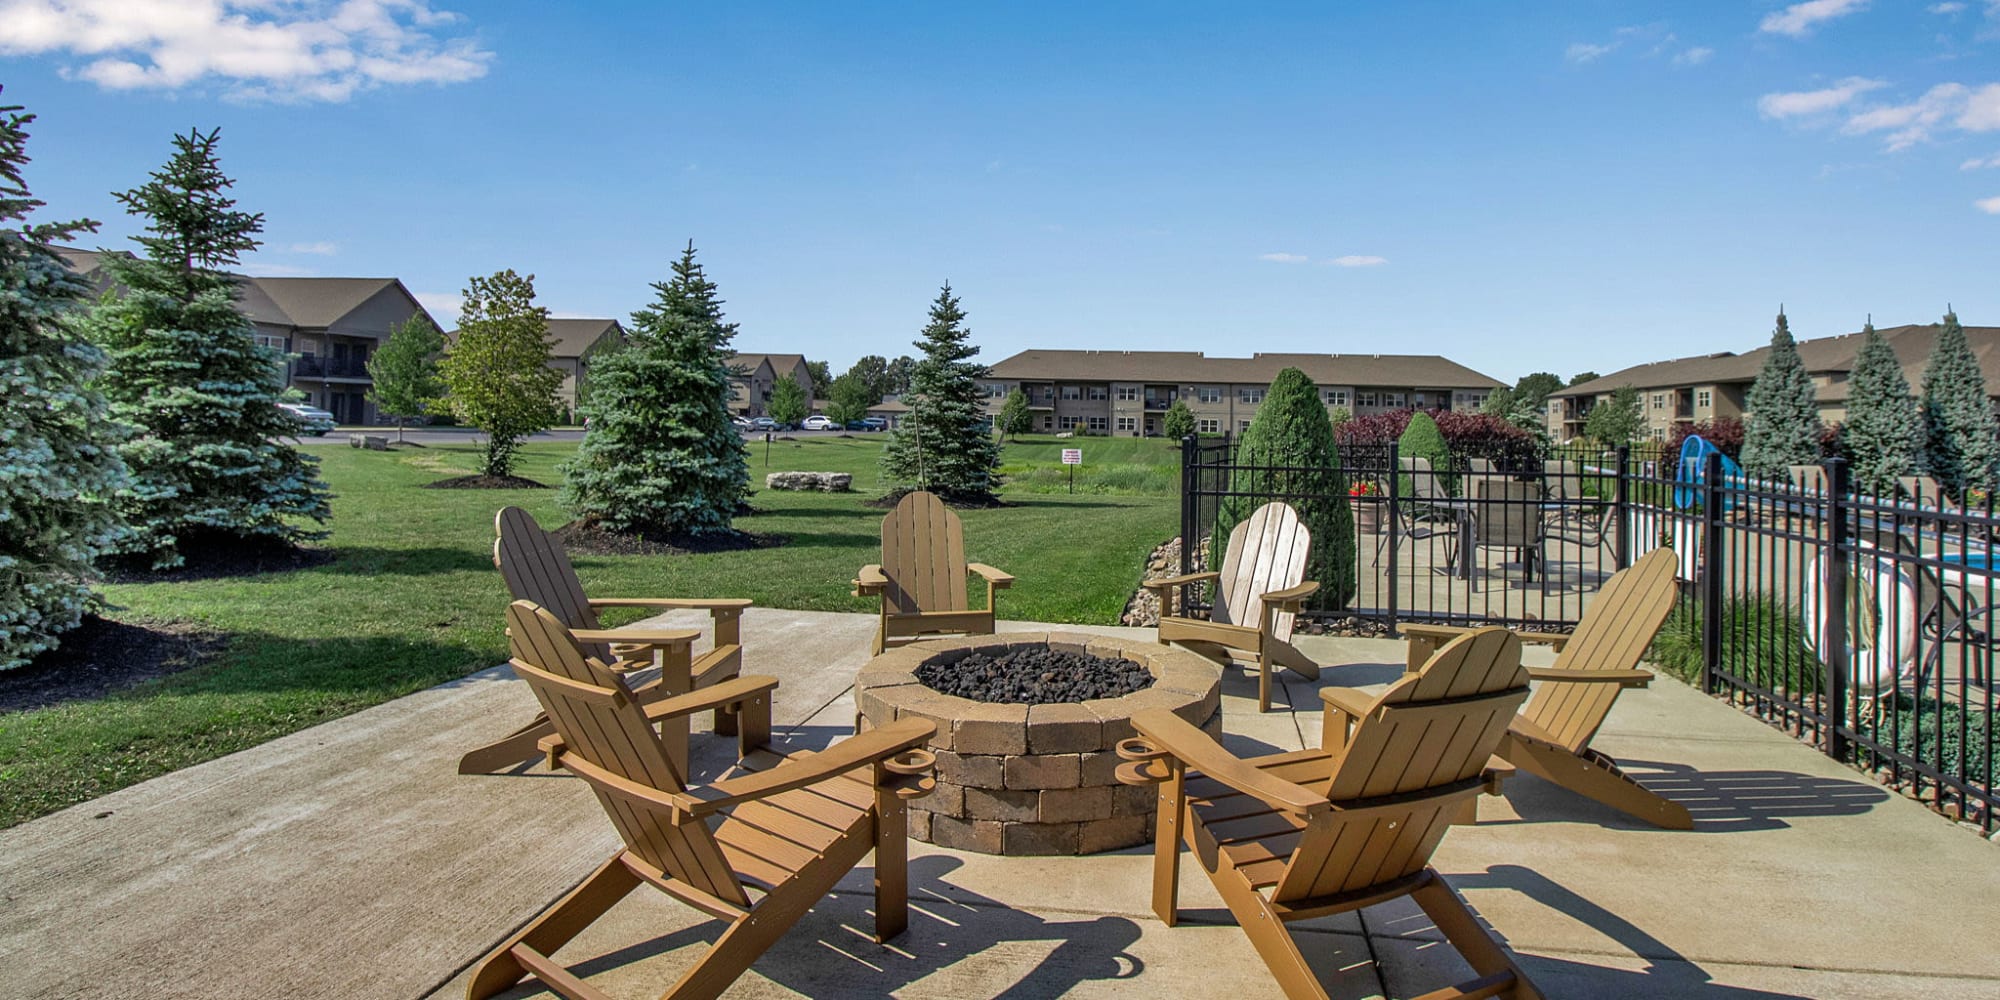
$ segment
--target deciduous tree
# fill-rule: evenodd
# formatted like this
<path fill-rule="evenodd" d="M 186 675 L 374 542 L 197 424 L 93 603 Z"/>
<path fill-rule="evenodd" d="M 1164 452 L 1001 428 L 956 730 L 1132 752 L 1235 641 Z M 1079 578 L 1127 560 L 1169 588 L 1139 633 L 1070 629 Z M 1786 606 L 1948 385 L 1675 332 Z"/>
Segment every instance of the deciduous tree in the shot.
<path fill-rule="evenodd" d="M 1642 435 L 1645 421 L 1639 392 L 1635 386 L 1620 386 L 1612 392 L 1609 398 L 1592 407 L 1585 421 L 1585 435 L 1606 447 L 1632 443 Z"/>
<path fill-rule="evenodd" d="M 522 276 L 509 269 L 484 277 L 471 277 L 464 291 L 459 333 L 441 362 L 441 373 L 448 390 L 447 402 L 455 417 L 486 432 L 482 474 L 492 477 L 510 476 L 521 439 L 553 426 L 562 415 L 557 396 L 562 374 L 549 366 L 552 346 L 547 333 L 548 310 L 534 303 L 533 275 Z"/>
<path fill-rule="evenodd" d="M 372 383 L 369 395 L 380 413 L 396 419 L 399 444 L 403 438 L 403 428 L 410 419 L 420 416 L 444 394 L 445 386 L 439 371 L 439 360 L 445 348 L 444 336 L 426 316 L 418 314 L 392 328 L 387 342 L 368 359 L 367 367 Z"/>
<path fill-rule="evenodd" d="M 797 425 L 809 415 L 810 402 L 804 389 L 790 373 L 778 378 L 773 388 L 772 395 L 766 404 L 766 414 L 779 424 L 787 426 Z"/>
<path fill-rule="evenodd" d="M 1017 438 L 1023 434 L 1030 433 L 1033 428 L 1033 416 L 1026 393 L 1017 387 L 1009 393 L 998 416 L 998 423 L 1003 439 L 1010 436 Z"/>
<path fill-rule="evenodd" d="M 827 414 L 830 418 L 844 425 L 865 419 L 868 408 L 881 400 L 864 379 L 850 371 L 835 379 L 829 388 Z"/>
<path fill-rule="evenodd" d="M 1175 440 L 1180 440 L 1194 433 L 1196 425 L 1194 417 L 1184 398 L 1177 397 L 1169 407 L 1162 419 L 1162 428 L 1166 436 Z"/>

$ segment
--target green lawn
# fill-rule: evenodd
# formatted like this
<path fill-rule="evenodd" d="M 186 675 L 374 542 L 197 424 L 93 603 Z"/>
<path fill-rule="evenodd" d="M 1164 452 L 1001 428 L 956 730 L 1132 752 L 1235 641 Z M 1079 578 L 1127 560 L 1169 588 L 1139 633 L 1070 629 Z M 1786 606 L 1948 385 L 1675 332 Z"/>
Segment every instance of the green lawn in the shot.
<path fill-rule="evenodd" d="M 501 618 L 506 594 L 490 562 L 493 511 L 517 503 L 551 527 L 568 519 L 554 504 L 554 490 L 460 491 L 418 489 L 426 481 L 474 471 L 477 453 L 469 445 L 372 453 L 329 444 L 313 445 L 335 492 L 331 563 L 313 569 L 253 578 L 113 586 L 104 591 L 118 619 L 196 621 L 232 635 L 226 650 L 208 665 L 99 700 L 0 716 L 0 827 L 9 826 L 172 770 L 221 756 L 500 662 L 506 657 Z M 1112 623 L 1138 579 L 1145 553 L 1177 531 L 1177 453 L 1159 441 L 1033 438 L 1008 448 L 1004 461 L 1024 480 L 1058 464 L 1062 445 L 1086 450 L 1076 496 L 1045 493 L 1040 483 L 1008 487 L 1009 508 L 964 512 L 969 555 L 1017 574 L 1016 587 L 1002 596 L 1002 615 L 1049 622 Z M 860 503 L 886 489 L 874 470 L 881 437 L 777 442 L 752 446 L 752 477 L 786 469 L 855 472 L 857 493 L 837 495 L 759 491 L 741 528 L 790 538 L 779 548 L 679 557 L 583 557 L 576 562 L 587 585 L 597 594 L 738 596 L 769 606 L 834 611 L 868 611 L 847 589 L 854 570 L 876 557 L 881 513 Z M 529 445 L 517 473 L 553 485 L 556 465 L 572 445 Z"/>

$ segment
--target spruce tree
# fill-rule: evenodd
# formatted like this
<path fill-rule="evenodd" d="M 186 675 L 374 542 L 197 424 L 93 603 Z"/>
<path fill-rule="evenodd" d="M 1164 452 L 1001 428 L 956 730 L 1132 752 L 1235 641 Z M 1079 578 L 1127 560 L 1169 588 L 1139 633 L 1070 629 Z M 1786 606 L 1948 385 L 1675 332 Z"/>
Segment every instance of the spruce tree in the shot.
<path fill-rule="evenodd" d="M 1841 433 L 1856 487 L 1875 496 L 1893 497 L 1897 488 L 1897 477 L 1912 474 L 1922 442 L 1920 414 L 1899 360 L 1886 340 L 1869 323 L 1864 326 L 1863 342 L 1850 375 L 1847 418 Z"/>
<path fill-rule="evenodd" d="M 0 106 L 0 392 L 9 402 L 0 415 L 0 671 L 22 666 L 38 653 L 54 647 L 99 601 L 86 582 L 94 559 L 110 549 L 124 529 L 110 500 L 126 483 L 126 470 L 115 449 L 121 432 L 101 394 L 90 385 L 107 362 L 102 351 L 79 336 L 64 317 L 88 295 L 88 283 L 70 271 L 49 245 L 97 229 L 92 221 L 31 225 L 25 221 L 43 202 L 33 199 L 22 174 L 31 115 L 18 106 Z"/>
<path fill-rule="evenodd" d="M 989 370 L 972 360 L 980 351 L 969 342 L 970 331 L 963 327 L 965 315 L 947 282 L 930 308 L 930 320 L 916 343 L 924 356 L 911 367 L 907 403 L 912 408 L 893 433 L 882 458 L 884 477 L 956 500 L 976 502 L 993 497 L 1000 447 L 988 431 L 978 382 Z"/>
<path fill-rule="evenodd" d="M 796 426 L 809 415 L 810 403 L 803 388 L 792 374 L 788 373 L 775 382 L 770 400 L 766 404 L 766 413 L 779 425 L 787 427 Z"/>
<path fill-rule="evenodd" d="M 548 334 L 548 310 L 534 303 L 533 275 L 521 276 L 509 268 L 487 277 L 471 277 L 464 291 L 458 335 L 440 363 L 440 373 L 448 391 L 445 402 L 459 420 L 486 432 L 481 468 L 485 477 L 510 477 L 521 439 L 553 426 L 562 416 L 557 394 L 563 375 L 549 365 L 552 349 Z"/>
<path fill-rule="evenodd" d="M 1169 407 L 1162 419 L 1162 429 L 1166 436 L 1177 441 L 1194 433 L 1196 426 L 1195 419 L 1184 398 L 1177 397 Z"/>
<path fill-rule="evenodd" d="M 419 314 L 393 327 L 386 343 L 368 359 L 366 366 L 372 383 L 369 395 L 379 412 L 396 420 L 399 444 L 403 439 L 403 429 L 409 419 L 423 415 L 427 407 L 444 395 L 445 387 L 439 372 L 439 360 L 445 348 L 444 336 L 426 316 Z"/>
<path fill-rule="evenodd" d="M 1016 438 L 1032 431 L 1034 418 L 1026 393 L 1017 387 L 1009 393 L 998 416 L 998 426 L 1004 438 L 1010 436 Z"/>
<path fill-rule="evenodd" d="M 565 479 L 558 501 L 575 515 L 615 531 L 663 535 L 728 531 L 749 482 L 748 455 L 728 408 L 734 386 L 727 364 L 737 325 L 725 322 L 715 283 L 706 278 L 691 240 L 666 281 L 654 283 L 655 301 L 633 314 L 628 347 L 600 361 L 592 370 L 593 392 L 583 411 L 590 421 L 579 451 L 562 469 Z"/>
<path fill-rule="evenodd" d="M 1968 488 L 1993 488 L 2000 465 L 2000 433 L 1986 392 L 1984 375 L 1955 313 L 1948 311 L 1928 359 L 1922 385 L 1922 414 L 1925 468 L 1951 496 L 1962 501 Z"/>
<path fill-rule="evenodd" d="M 263 216 L 237 210 L 216 157 L 219 130 L 175 136 L 175 154 L 146 184 L 113 196 L 147 223 L 143 258 L 105 257 L 106 267 L 120 294 L 101 299 L 85 323 L 90 336 L 108 350 L 111 362 L 100 383 L 116 418 L 136 426 L 137 434 L 119 448 L 133 478 L 119 505 L 133 532 L 120 549 L 150 558 L 153 568 L 177 567 L 195 547 L 255 541 L 291 544 L 325 537 L 300 522 L 324 523 L 330 515 L 329 492 L 317 476 L 318 461 L 281 442 L 296 431 L 293 419 L 276 407 L 286 392 L 281 355 L 254 342 L 254 328 L 237 306 L 237 279 L 224 270 L 257 245 Z"/>
<path fill-rule="evenodd" d="M 1332 425 L 1315 383 L 1299 369 L 1285 368 L 1272 382 L 1260 407 L 1239 440 L 1232 494 L 1220 506 L 1209 558 L 1211 568 L 1222 566 L 1230 530 L 1269 500 L 1281 497 L 1296 510 L 1313 540 L 1304 579 L 1321 582 L 1321 589 L 1313 599 L 1313 607 L 1345 608 L 1356 592 L 1355 527 Z"/>
<path fill-rule="evenodd" d="M 1746 398 L 1747 422 L 1741 464 L 1749 475 L 1783 478 L 1791 465 L 1813 464 L 1821 458 L 1820 433 L 1813 383 L 1802 362 L 1785 315 L 1781 310 L 1777 317 L 1769 353 Z"/>

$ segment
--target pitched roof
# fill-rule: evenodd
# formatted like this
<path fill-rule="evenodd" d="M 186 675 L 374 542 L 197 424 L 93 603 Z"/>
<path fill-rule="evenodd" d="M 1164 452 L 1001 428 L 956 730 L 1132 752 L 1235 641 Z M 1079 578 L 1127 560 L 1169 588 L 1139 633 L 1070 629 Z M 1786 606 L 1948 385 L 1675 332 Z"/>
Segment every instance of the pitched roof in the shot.
<path fill-rule="evenodd" d="M 806 361 L 802 354 L 737 354 L 728 359 L 727 363 L 731 368 L 739 366 L 754 370 L 763 362 L 768 361 L 775 373 L 781 374 L 791 372 Z"/>
<path fill-rule="evenodd" d="M 1767 346 L 1741 354 L 1730 352 L 1642 364 L 1555 392 L 1553 396 L 1595 396 L 1628 385 L 1641 390 L 1682 386 L 1754 382 L 1771 349 Z M 1797 341 L 1801 360 L 1808 373 L 1843 375 L 1851 370 L 1863 339 L 1860 332 Z M 1916 390 L 1932 347 L 1942 328 L 1940 324 L 1906 325 L 1879 330 L 1903 365 L 1906 378 Z M 1989 395 L 2000 396 L 2000 327 L 1964 327 L 1967 338 L 1986 376 Z M 1838 379 L 1818 392 L 1820 401 L 1837 401 L 1847 398 L 1846 381 Z"/>
<path fill-rule="evenodd" d="M 549 335 L 553 341 L 552 356 L 558 358 L 579 357 L 609 332 L 622 340 L 626 334 L 616 319 L 574 318 L 552 318 L 546 323 Z"/>
<path fill-rule="evenodd" d="M 1208 357 L 1200 352 L 1170 351 L 1112 351 L 1032 349 L 1007 358 L 991 366 L 991 377 L 1006 379 L 1047 380 L 1085 380 L 1174 383 L 1192 382 L 1269 383 L 1284 367 L 1297 367 L 1317 384 L 1469 388 L 1496 388 L 1504 383 L 1437 355 L 1257 353 L 1248 358 Z"/>
<path fill-rule="evenodd" d="M 399 282 L 394 278 L 284 277 L 250 277 L 242 280 L 260 290 L 292 325 L 304 328 L 326 328 L 336 323 L 385 289 Z"/>

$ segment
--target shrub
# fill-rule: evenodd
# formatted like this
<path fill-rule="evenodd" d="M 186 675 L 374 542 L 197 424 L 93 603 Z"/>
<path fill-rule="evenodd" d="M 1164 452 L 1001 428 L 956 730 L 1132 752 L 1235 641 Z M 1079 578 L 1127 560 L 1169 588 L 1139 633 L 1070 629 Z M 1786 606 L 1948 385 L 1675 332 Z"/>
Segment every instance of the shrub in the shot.
<path fill-rule="evenodd" d="M 1539 453 L 1540 443 L 1534 435 L 1503 419 L 1489 414 L 1438 410 L 1421 411 L 1405 409 L 1335 420 L 1336 440 L 1341 447 L 1385 447 L 1401 438 L 1415 414 L 1422 413 L 1434 424 L 1452 454 L 1460 458 L 1479 457 L 1503 464 L 1532 462 Z"/>
<path fill-rule="evenodd" d="M 1413 413 L 1398 440 L 1398 451 L 1400 458 L 1422 458 L 1427 460 L 1434 474 L 1439 490 L 1449 495 L 1457 495 L 1458 478 L 1453 472 L 1451 451 L 1437 423 L 1428 413 L 1420 411 Z M 1415 494 L 1415 485 L 1410 475 L 1400 475 L 1400 494 L 1407 497 Z"/>
<path fill-rule="evenodd" d="M 1685 423 L 1676 424 L 1665 440 L 1660 461 L 1660 478 L 1672 479 L 1677 472 L 1681 449 L 1688 437 L 1699 436 L 1713 444 L 1723 453 L 1732 459 L 1740 459 L 1745 430 L 1743 422 L 1739 419 L 1724 417 L 1711 421 L 1691 424 Z"/>
<path fill-rule="evenodd" d="M 1825 668 L 1807 645 L 1799 610 L 1770 593 L 1726 598 L 1723 608 L 1721 670 L 1753 684 L 1801 696 L 1820 692 Z M 1648 660 L 1684 681 L 1697 684 L 1702 672 L 1702 609 L 1698 600 L 1684 596 L 1675 606 L 1649 649 Z"/>
<path fill-rule="evenodd" d="M 1231 490 L 1242 495 L 1226 498 L 1219 510 L 1209 565 L 1221 567 L 1230 530 L 1270 499 L 1282 498 L 1295 508 L 1313 540 L 1305 578 L 1322 584 L 1311 605 L 1318 607 L 1344 608 L 1356 593 L 1355 528 L 1331 423 L 1314 382 L 1298 369 L 1286 367 L 1272 383 L 1263 404 L 1239 441 L 1236 460 L 1239 466 Z M 1277 467 L 1283 471 L 1267 471 L 1259 467 Z"/>
<path fill-rule="evenodd" d="M 1996 740 L 1991 713 L 1952 703 L 1942 704 L 1931 698 L 1916 700 L 1899 693 L 1886 700 L 1882 710 L 1871 714 L 1864 711 L 1856 726 L 1865 737 L 1948 774 L 1959 774 L 1978 780 L 1988 774 Z"/>

